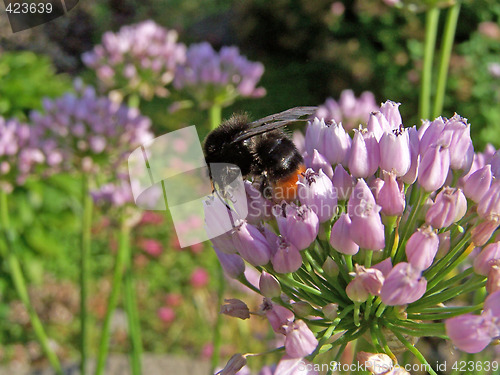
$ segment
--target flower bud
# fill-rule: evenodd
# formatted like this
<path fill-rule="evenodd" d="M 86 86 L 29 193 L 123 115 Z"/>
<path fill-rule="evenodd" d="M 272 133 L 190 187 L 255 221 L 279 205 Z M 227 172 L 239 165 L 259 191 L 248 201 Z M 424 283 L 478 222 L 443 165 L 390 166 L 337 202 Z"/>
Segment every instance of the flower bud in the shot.
<path fill-rule="evenodd" d="M 361 213 L 361 206 L 369 204 L 367 205 L 375 206 L 376 202 L 371 190 L 363 179 L 359 179 L 352 193 L 348 202 L 348 213 L 350 217 L 357 216 Z"/>
<path fill-rule="evenodd" d="M 247 361 L 244 355 L 240 354 L 234 354 L 230 359 L 226 365 L 223 370 L 219 371 L 216 375 L 235 375 L 246 365 Z"/>
<path fill-rule="evenodd" d="M 235 254 L 228 254 L 219 250 L 214 246 L 214 249 L 225 274 L 229 277 L 236 279 L 244 273 L 245 269 L 245 265 L 243 259 L 239 255 Z"/>
<path fill-rule="evenodd" d="M 382 213 L 387 216 L 399 216 L 403 213 L 405 206 L 405 201 L 404 192 L 400 188 L 396 180 L 396 175 L 392 173 L 384 173 L 384 183 L 378 195 L 377 202 L 382 208 Z"/>
<path fill-rule="evenodd" d="M 235 231 L 234 242 L 238 251 L 244 260 L 255 266 L 264 265 L 269 262 L 271 254 L 271 248 L 263 234 L 254 226 L 244 221 L 242 221 L 237 227 Z"/>
<path fill-rule="evenodd" d="M 439 244 L 439 239 L 436 233 L 431 226 L 425 226 L 418 229 L 408 240 L 405 249 L 408 261 L 414 268 L 421 271 L 426 269 L 431 266 L 438 250 Z"/>
<path fill-rule="evenodd" d="M 491 185 L 491 186 L 481 199 L 478 204 L 477 211 L 479 216 L 485 219 L 490 220 L 494 217 L 500 217 L 500 180 L 495 180 Z"/>
<path fill-rule="evenodd" d="M 402 119 L 399 111 L 399 107 L 402 103 L 398 103 L 388 100 L 380 106 L 380 111 L 384 116 L 387 120 L 391 129 L 397 129 L 402 123 Z"/>
<path fill-rule="evenodd" d="M 399 177 L 403 176 L 410 170 L 411 160 L 410 149 L 408 132 L 402 126 L 395 129 L 391 132 L 384 133 L 379 142 L 380 154 L 380 168 L 385 171 L 394 173 Z"/>
<path fill-rule="evenodd" d="M 264 220 L 270 220 L 272 217 L 272 202 L 264 198 L 263 194 L 249 181 L 245 180 L 244 183 L 247 198 L 247 202 L 248 212 L 246 219 L 249 223 L 253 224 L 257 224 Z"/>
<path fill-rule="evenodd" d="M 332 278 L 336 278 L 337 277 L 339 273 L 339 269 L 337 264 L 331 257 L 327 257 L 322 267 L 326 275 Z"/>
<path fill-rule="evenodd" d="M 464 174 L 468 172 L 472 164 L 474 152 L 470 135 L 470 126 L 467 122 L 467 120 L 456 114 L 446 122 L 444 129 L 440 136 L 441 139 L 449 145 L 450 159 L 450 168 L 453 170 L 462 170 Z"/>
<path fill-rule="evenodd" d="M 299 251 L 295 246 L 288 242 L 282 236 L 278 241 L 278 247 L 276 251 L 271 260 L 274 270 L 278 273 L 288 273 L 297 271 L 301 267 L 302 263 L 302 257 Z"/>
<path fill-rule="evenodd" d="M 305 204 L 299 207 L 292 204 L 285 204 L 281 206 L 276 206 L 274 211 L 276 217 L 280 233 L 292 244 L 299 250 L 303 250 L 309 247 L 317 237 L 319 229 L 319 219 L 315 212 Z"/>
<path fill-rule="evenodd" d="M 367 127 L 368 131 L 373 133 L 379 142 L 384 133 L 392 131 L 392 129 L 388 121 L 384 115 L 381 112 L 377 111 L 371 113 L 367 123 Z"/>
<path fill-rule="evenodd" d="M 496 263 L 496 261 L 500 260 L 500 242 L 496 242 L 486 246 L 479 254 L 479 255 L 475 257 L 473 265 L 475 273 L 480 275 L 487 276 L 489 272 L 491 267 Z"/>
<path fill-rule="evenodd" d="M 296 316 L 302 317 L 306 317 L 314 314 L 315 312 L 311 305 L 304 301 L 299 301 L 292 304 L 292 309 Z"/>
<path fill-rule="evenodd" d="M 386 277 L 392 269 L 393 268 L 392 264 L 392 260 L 390 257 L 372 266 L 372 268 L 377 269 L 382 272 L 383 276 Z"/>
<path fill-rule="evenodd" d="M 334 303 L 330 303 L 322 307 L 322 311 L 326 319 L 332 320 L 332 321 L 336 319 L 338 316 L 338 304 Z"/>
<path fill-rule="evenodd" d="M 337 204 L 337 198 L 334 193 L 332 181 L 324 174 L 321 169 L 319 173 L 315 173 L 312 169 L 308 169 L 303 175 L 299 177 L 298 188 L 298 196 L 301 203 L 310 207 L 317 215 L 321 223 L 331 219 L 335 212 Z"/>
<path fill-rule="evenodd" d="M 351 175 L 345 170 L 341 164 L 338 164 L 335 169 L 334 174 L 332 180 L 334 191 L 339 200 L 343 200 L 344 201 L 348 199 L 351 195 L 354 185 L 353 179 Z"/>
<path fill-rule="evenodd" d="M 442 117 L 437 117 L 434 121 L 430 122 L 424 122 L 423 126 L 419 130 L 420 141 L 419 150 L 419 154 L 423 157 L 427 152 L 431 150 L 432 146 L 435 145 L 440 136 L 443 131 L 445 125 Z"/>
<path fill-rule="evenodd" d="M 416 301 L 422 297 L 426 291 L 427 283 L 426 279 L 421 275 L 421 271 L 413 267 L 408 263 L 403 262 L 395 265 L 391 271 L 387 276 L 382 287 L 380 296 L 384 304 L 391 306 L 408 304 Z"/>
<path fill-rule="evenodd" d="M 248 308 L 246 304 L 242 301 L 238 299 L 226 299 L 223 301 L 227 304 L 221 306 L 220 313 L 233 317 L 239 318 L 243 320 L 250 318 L 250 313 Z"/>
<path fill-rule="evenodd" d="M 318 152 L 322 153 L 323 139 L 324 129 L 327 127 L 323 119 L 314 118 L 313 122 L 309 122 L 306 130 L 305 141 L 305 150 L 309 155 L 313 155 L 315 148 Z"/>
<path fill-rule="evenodd" d="M 426 222 L 436 228 L 443 228 L 447 227 L 461 219 L 465 214 L 467 207 L 466 199 L 460 189 L 456 189 L 445 187 L 436 197 L 434 204 L 429 208 L 426 214 Z"/>
<path fill-rule="evenodd" d="M 379 212 L 381 208 L 377 205 L 373 206 L 365 201 L 359 206 L 360 215 L 353 215 L 349 234 L 352 240 L 361 248 L 371 250 L 382 250 L 385 246 L 385 240 L 384 229 Z"/>
<path fill-rule="evenodd" d="M 459 349 L 468 353 L 478 353 L 485 349 L 491 341 L 490 331 L 492 327 L 484 316 L 481 315 L 465 314 L 445 320 L 446 332 L 451 341 Z"/>
<path fill-rule="evenodd" d="M 288 309 L 284 307 L 274 303 L 270 299 L 264 298 L 263 306 L 262 304 L 261 308 L 265 314 L 275 333 L 285 333 L 285 328 L 283 327 L 289 324 L 294 321 L 295 317 L 293 312 Z"/>
<path fill-rule="evenodd" d="M 323 154 L 328 162 L 332 165 L 339 164 L 345 160 L 346 156 L 350 149 L 351 145 L 351 140 L 349 136 L 345 131 L 341 124 L 338 124 L 333 120 L 325 124 L 326 126 L 323 131 Z"/>
<path fill-rule="evenodd" d="M 354 177 L 362 178 L 366 178 L 372 175 L 377 171 L 380 161 L 380 153 L 379 146 L 374 134 L 362 129 L 355 132 L 348 163 L 349 170 Z"/>
<path fill-rule="evenodd" d="M 391 358 L 387 355 L 383 353 L 370 353 L 361 351 L 357 353 L 357 360 L 363 365 L 365 369 L 369 371 L 375 375 L 384 375 L 389 373 L 393 368 L 393 362 Z"/>
<path fill-rule="evenodd" d="M 339 219 L 335 223 L 332 228 L 329 242 L 332 247 L 339 252 L 344 254 L 353 255 L 359 251 L 359 247 L 349 236 L 351 224 L 351 220 L 347 214 L 342 213 Z"/>
<path fill-rule="evenodd" d="M 477 204 L 486 193 L 489 189 L 491 185 L 492 179 L 491 165 L 489 164 L 477 170 L 468 177 L 464 184 L 464 193 L 466 197 L 472 200 Z"/>
<path fill-rule="evenodd" d="M 488 220 L 481 222 L 472 228 L 471 235 L 471 239 L 472 243 L 476 246 L 482 246 L 487 243 L 493 233 L 499 226 L 498 217 L 493 220 Z"/>
<path fill-rule="evenodd" d="M 442 187 L 448 174 L 450 161 L 449 150 L 441 145 L 435 145 L 428 150 L 423 156 L 419 167 L 418 178 L 418 182 L 426 192 L 430 192 L 434 191 Z"/>
<path fill-rule="evenodd" d="M 318 342 L 314 335 L 305 322 L 301 320 L 298 320 L 286 326 L 285 331 L 285 350 L 288 355 L 293 358 L 301 358 L 310 355 L 316 349 Z"/>
<path fill-rule="evenodd" d="M 332 166 L 328 160 L 321 154 L 315 149 L 314 148 L 314 152 L 312 156 L 308 162 L 306 158 L 306 167 L 308 168 L 312 168 L 315 172 L 319 172 L 320 168 L 330 179 L 333 177 L 333 170 Z"/>
<path fill-rule="evenodd" d="M 277 279 L 272 275 L 264 271 L 263 271 L 260 277 L 259 282 L 259 288 L 263 296 L 267 298 L 279 297 L 281 294 L 281 288 L 279 283 Z"/>
<path fill-rule="evenodd" d="M 500 261 L 496 260 L 492 265 L 488 274 L 488 280 L 487 278 L 486 289 L 489 294 L 499 291 L 500 291 Z"/>
<path fill-rule="evenodd" d="M 402 182 L 408 184 L 412 184 L 416 181 L 420 162 L 419 147 L 419 142 L 418 133 L 415 126 L 411 128 L 408 128 L 408 132 L 410 149 L 410 168 L 406 174 L 401 178 Z"/>
<path fill-rule="evenodd" d="M 356 302 L 361 303 L 366 301 L 370 295 L 369 293 L 364 286 L 363 283 L 362 279 L 358 277 L 355 277 L 354 279 L 350 281 L 346 288 L 346 293 L 349 298 L 350 299 L 354 302 Z"/>

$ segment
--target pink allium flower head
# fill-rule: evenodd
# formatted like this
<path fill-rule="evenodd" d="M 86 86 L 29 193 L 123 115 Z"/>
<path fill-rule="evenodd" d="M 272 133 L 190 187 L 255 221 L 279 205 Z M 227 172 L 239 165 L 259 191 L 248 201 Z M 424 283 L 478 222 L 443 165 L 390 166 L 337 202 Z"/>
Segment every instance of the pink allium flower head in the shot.
<path fill-rule="evenodd" d="M 343 123 L 346 130 L 350 130 L 356 127 L 361 123 L 366 123 L 371 112 L 376 111 L 378 107 L 373 94 L 370 92 L 363 92 L 357 100 L 352 90 L 344 90 L 341 94 L 338 102 L 332 98 L 328 98 L 322 106 L 319 106 L 315 116 L 319 118 L 323 118 L 327 121 L 333 120 L 338 123 Z"/>
<path fill-rule="evenodd" d="M 264 71 L 264 66 L 259 62 L 251 62 L 244 56 L 240 55 L 238 48 L 233 46 L 229 47 L 225 46 L 217 53 L 208 42 L 193 44 L 187 49 L 185 63 L 178 65 L 173 82 L 176 89 L 190 90 L 191 93 L 203 107 L 208 107 L 216 97 L 223 100 L 225 106 L 231 103 L 234 99 L 235 94 L 244 97 L 261 97 L 265 95 L 265 89 L 261 87 L 256 87 Z"/>
<path fill-rule="evenodd" d="M 345 170 L 341 164 L 338 164 L 335 168 L 334 174 L 332 180 L 334 191 L 339 200 L 347 200 L 351 195 L 354 186 L 354 182 L 352 176 Z"/>
<path fill-rule="evenodd" d="M 380 154 L 380 168 L 386 171 L 395 173 L 397 177 L 404 176 L 409 171 L 411 163 L 411 159 L 409 139 L 409 133 L 401 125 L 400 127 L 392 130 L 392 132 L 387 132 L 383 134 L 379 142 Z"/>
<path fill-rule="evenodd" d="M 270 299 L 264 298 L 263 304 L 261 307 L 275 332 L 285 334 L 285 328 L 283 327 L 294 321 L 295 317 L 293 312 L 286 308 L 277 304 L 273 303 Z"/>
<path fill-rule="evenodd" d="M 285 327 L 285 348 L 287 355 L 293 358 L 302 358 L 312 353 L 316 349 L 318 342 L 314 335 L 304 321 L 300 320 L 296 320 Z"/>
<path fill-rule="evenodd" d="M 244 320 L 250 318 L 250 313 L 249 309 L 246 304 L 242 301 L 238 299 L 224 299 L 225 304 L 221 306 L 220 313 L 226 315 Z"/>
<path fill-rule="evenodd" d="M 466 180 L 464 184 L 464 193 L 466 197 L 472 200 L 477 203 L 479 202 L 489 189 L 491 185 L 492 179 L 491 165 L 488 164 L 472 173 Z"/>
<path fill-rule="evenodd" d="M 356 254 L 359 250 L 359 246 L 351 240 L 349 233 L 350 233 L 351 221 L 350 217 L 346 213 L 342 213 L 338 220 L 335 223 L 332 228 L 330 238 L 330 245 L 336 250 L 341 253 L 345 254 L 352 255 Z"/>
<path fill-rule="evenodd" d="M 279 297 L 281 294 L 281 287 L 277 279 L 272 275 L 264 271 L 263 271 L 260 277 L 259 282 L 259 288 L 263 296 L 267 298 Z"/>
<path fill-rule="evenodd" d="M 209 274 L 204 268 L 198 267 L 194 269 L 194 270 L 191 274 L 190 279 L 190 283 L 193 288 L 202 288 L 204 287 L 208 284 L 209 280 Z"/>
<path fill-rule="evenodd" d="M 500 180 L 495 180 L 491 185 L 487 192 L 486 192 L 478 203 L 477 212 L 480 217 L 488 220 L 492 220 L 494 218 L 500 218 Z"/>
<path fill-rule="evenodd" d="M 276 251 L 271 260 L 274 270 L 278 273 L 287 273 L 294 272 L 298 270 L 302 264 L 302 257 L 298 249 L 284 238 L 280 237 L 278 241 L 278 246 Z"/>
<path fill-rule="evenodd" d="M 164 322 L 168 324 L 168 323 L 172 323 L 175 319 L 176 318 L 176 314 L 174 310 L 170 307 L 162 307 L 158 309 L 157 314 L 160 319 Z"/>
<path fill-rule="evenodd" d="M 230 254 L 221 251 L 216 247 L 214 245 L 214 249 L 225 274 L 229 277 L 235 279 L 239 278 L 244 273 L 245 269 L 245 264 L 242 258 L 237 254 Z"/>
<path fill-rule="evenodd" d="M 434 191 L 442 187 L 448 174 L 450 161 L 449 150 L 443 146 L 439 145 L 435 145 L 425 152 L 420 163 L 418 174 L 418 182 L 426 192 L 430 192 Z"/>
<path fill-rule="evenodd" d="M 415 126 L 407 129 L 408 134 L 409 138 L 410 152 L 410 168 L 408 171 L 401 179 L 404 183 L 408 184 L 412 184 L 416 181 L 420 162 L 419 147 L 419 142 L 418 133 Z"/>
<path fill-rule="evenodd" d="M 285 204 L 281 206 L 275 206 L 275 212 L 276 218 L 280 232 L 285 238 L 299 250 L 303 250 L 309 247 L 317 237 L 319 229 L 319 221 L 318 217 L 314 211 L 306 205 L 298 207 L 293 204 Z"/>
<path fill-rule="evenodd" d="M 139 243 L 139 245 L 143 251 L 147 253 L 152 256 L 156 257 L 160 256 L 163 250 L 163 246 L 158 240 L 152 239 L 142 239 Z"/>
<path fill-rule="evenodd" d="M 269 262 L 271 254 L 271 248 L 264 235 L 254 226 L 242 220 L 237 227 L 233 239 L 236 248 L 244 260 L 255 266 L 264 265 Z"/>
<path fill-rule="evenodd" d="M 455 346 L 462 351 L 469 353 L 478 353 L 485 349 L 490 343 L 492 338 L 491 333 L 495 329 L 490 316 L 467 314 L 458 316 L 445 320 L 446 332 Z"/>
<path fill-rule="evenodd" d="M 392 173 L 384 173 L 384 183 L 382 187 L 379 192 L 377 202 L 382 208 L 381 212 L 387 216 L 399 216 L 403 213 L 405 206 L 405 198 L 404 193 L 399 186 L 398 182 L 396 180 L 396 176 Z"/>
<path fill-rule="evenodd" d="M 488 293 L 493 293 L 499 291 L 500 291 L 500 260 L 496 260 L 492 265 L 488 274 L 488 277 L 486 287 Z"/>
<path fill-rule="evenodd" d="M 461 190 L 447 187 L 445 187 L 436 197 L 434 204 L 429 208 L 426 214 L 426 222 L 434 227 L 439 229 L 447 227 L 461 219 L 465 215 L 467 207 L 466 199 Z"/>
<path fill-rule="evenodd" d="M 431 266 L 439 247 L 439 238 L 438 236 L 431 226 L 425 226 L 419 229 L 409 238 L 405 249 L 408 261 L 416 270 L 424 270 Z"/>
<path fill-rule="evenodd" d="M 326 126 L 323 130 L 323 142 L 322 153 L 328 162 L 333 165 L 343 163 L 350 150 L 351 144 L 351 140 L 349 136 L 345 131 L 341 124 L 337 124 L 334 120 L 325 122 Z"/>
<path fill-rule="evenodd" d="M 309 168 L 313 169 L 315 172 L 319 172 L 321 170 L 330 178 L 334 177 L 333 176 L 333 169 L 331 163 L 327 161 L 325 157 L 319 153 L 315 148 L 314 152 L 311 158 L 306 159 L 306 167 Z"/>
<path fill-rule="evenodd" d="M 107 32 L 103 35 L 101 45 L 96 46 L 92 51 L 83 54 L 82 59 L 87 66 L 96 70 L 98 77 L 103 88 L 108 90 L 115 89 L 124 89 L 135 92 L 148 99 L 155 95 L 165 96 L 169 92 L 163 87 L 173 80 L 177 64 L 185 62 L 186 48 L 183 44 L 177 42 L 177 31 L 168 30 L 158 25 L 151 19 L 137 24 L 122 27 L 117 33 Z"/>
<path fill-rule="evenodd" d="M 426 290 L 427 282 L 425 278 L 421 276 L 421 271 L 415 268 L 408 263 L 403 262 L 395 265 L 386 278 L 382 287 L 380 296 L 384 304 L 391 306 L 408 304 L 416 301 L 422 297 Z"/>
<path fill-rule="evenodd" d="M 315 212 L 319 219 L 320 223 L 327 221 L 334 215 L 337 204 L 337 198 L 333 189 L 333 182 L 320 170 L 318 174 L 311 169 L 307 169 L 305 173 L 301 176 L 299 176 L 298 189 L 298 196 L 301 203 L 308 206 Z"/>
<path fill-rule="evenodd" d="M 354 139 L 351 148 L 348 164 L 349 170 L 354 177 L 362 178 L 366 178 L 374 174 L 378 169 L 380 161 L 380 153 L 379 146 L 374 133 L 368 132 L 362 129 L 360 130 L 355 130 Z"/>
<path fill-rule="evenodd" d="M 249 181 L 245 180 L 244 183 L 247 199 L 248 214 L 246 218 L 247 221 L 252 224 L 257 224 L 264 220 L 270 220 L 272 217 L 272 202 L 265 198 L 261 192 Z"/>
<path fill-rule="evenodd" d="M 491 268 L 496 262 L 500 260 L 500 242 L 496 242 L 488 245 L 479 253 L 479 255 L 475 257 L 474 262 L 474 271 L 480 275 L 487 276 Z"/>
<path fill-rule="evenodd" d="M 489 220 L 483 221 L 478 224 L 472 228 L 471 235 L 471 239 L 472 243 L 476 246 L 482 246 L 487 243 L 493 233 L 498 227 L 500 225 L 498 217 L 493 219 L 494 220 Z"/>

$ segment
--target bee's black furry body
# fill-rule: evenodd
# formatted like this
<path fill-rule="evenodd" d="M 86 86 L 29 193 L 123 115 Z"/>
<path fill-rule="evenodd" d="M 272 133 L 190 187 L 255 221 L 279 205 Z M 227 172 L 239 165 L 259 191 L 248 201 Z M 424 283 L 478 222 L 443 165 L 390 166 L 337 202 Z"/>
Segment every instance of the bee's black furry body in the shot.
<path fill-rule="evenodd" d="M 216 163 L 230 163 L 238 166 L 243 177 L 252 176 L 259 176 L 261 180 L 261 189 L 290 175 L 298 170 L 299 166 L 303 164 L 303 159 L 293 142 L 282 129 L 278 128 L 238 141 L 234 141 L 249 130 L 249 121 L 247 115 L 233 115 L 230 119 L 224 122 L 207 136 L 204 145 L 204 151 L 207 164 Z M 218 173 L 211 170 L 211 176 L 216 183 L 222 186 L 231 183 L 236 177 L 237 172 L 226 169 Z"/>

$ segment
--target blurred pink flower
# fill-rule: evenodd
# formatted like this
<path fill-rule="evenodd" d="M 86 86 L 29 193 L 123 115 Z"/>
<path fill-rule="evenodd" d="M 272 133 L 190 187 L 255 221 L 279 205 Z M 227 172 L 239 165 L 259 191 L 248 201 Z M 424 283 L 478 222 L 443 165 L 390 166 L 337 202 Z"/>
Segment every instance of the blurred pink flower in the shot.
<path fill-rule="evenodd" d="M 191 274 L 190 279 L 190 283 L 192 287 L 197 289 L 205 287 L 208 283 L 209 281 L 209 275 L 207 271 L 203 268 L 197 267 Z"/>
<path fill-rule="evenodd" d="M 153 239 L 143 239 L 139 241 L 139 247 L 145 252 L 154 257 L 158 257 L 162 253 L 163 249 L 163 247 L 161 243 L 157 240 Z"/>

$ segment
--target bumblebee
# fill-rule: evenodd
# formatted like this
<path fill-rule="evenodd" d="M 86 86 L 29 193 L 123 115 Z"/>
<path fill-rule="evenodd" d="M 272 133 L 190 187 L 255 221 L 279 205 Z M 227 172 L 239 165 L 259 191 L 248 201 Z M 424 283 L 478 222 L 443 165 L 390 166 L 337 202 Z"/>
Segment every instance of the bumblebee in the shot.
<path fill-rule="evenodd" d="M 280 202 L 284 200 L 290 201 L 296 198 L 298 176 L 305 171 L 304 160 L 294 144 L 282 128 L 292 123 L 308 120 L 312 114 L 316 111 L 317 107 L 296 107 L 291 109 L 250 122 L 246 114 L 234 115 L 208 134 L 204 142 L 204 153 L 213 183 L 220 187 L 227 186 L 241 173 L 243 178 L 251 176 L 259 183 L 261 191 L 266 198 Z M 221 168 L 215 170 L 217 163 L 224 163 Z M 238 168 L 227 166 L 228 162 Z"/>

